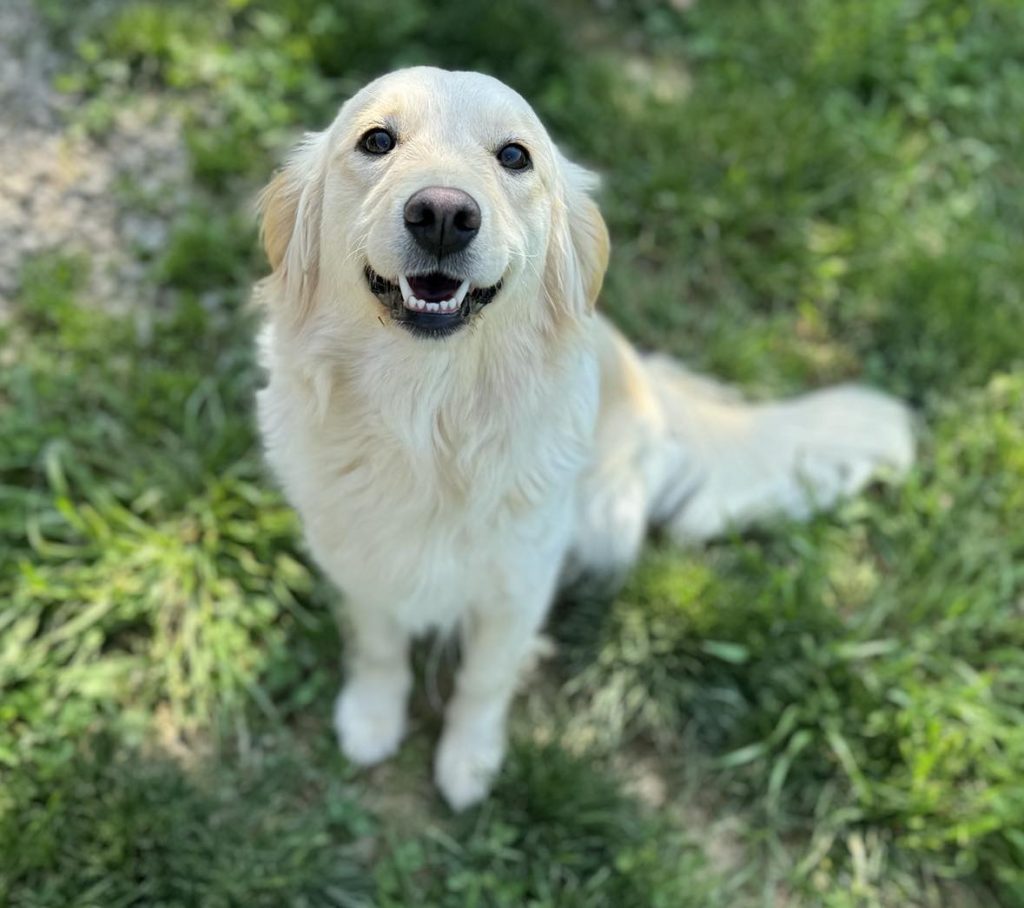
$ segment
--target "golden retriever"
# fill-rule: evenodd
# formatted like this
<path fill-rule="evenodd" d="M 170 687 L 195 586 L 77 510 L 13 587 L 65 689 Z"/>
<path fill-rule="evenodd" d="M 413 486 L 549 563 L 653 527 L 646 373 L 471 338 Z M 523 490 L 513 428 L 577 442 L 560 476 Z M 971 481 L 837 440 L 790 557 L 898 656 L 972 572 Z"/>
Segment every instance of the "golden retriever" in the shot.
<path fill-rule="evenodd" d="M 346 678 L 334 719 L 344 754 L 357 764 L 372 764 L 394 753 L 402 740 L 411 681 L 409 639 L 430 629 L 459 632 L 463 657 L 433 767 L 437 786 L 454 809 L 483 799 L 503 759 L 506 719 L 517 682 L 559 584 L 584 576 L 620 577 L 636 556 L 649 526 L 658 525 L 681 544 L 704 540 L 772 513 L 802 516 L 860 488 L 880 466 L 904 471 L 914 456 L 910 420 L 904 406 L 881 394 L 854 387 L 833 388 L 787 402 L 753 405 L 663 357 L 641 355 L 594 309 L 609 256 L 608 231 L 590 194 L 597 180 L 560 153 L 526 100 L 492 77 L 423 67 L 394 72 L 369 84 L 345 104 L 328 129 L 308 136 L 261 196 L 262 233 L 272 272 L 256 289 L 267 311 L 259 349 L 270 380 L 258 397 L 259 420 L 269 462 L 301 517 L 313 557 L 343 594 L 349 628 Z"/>

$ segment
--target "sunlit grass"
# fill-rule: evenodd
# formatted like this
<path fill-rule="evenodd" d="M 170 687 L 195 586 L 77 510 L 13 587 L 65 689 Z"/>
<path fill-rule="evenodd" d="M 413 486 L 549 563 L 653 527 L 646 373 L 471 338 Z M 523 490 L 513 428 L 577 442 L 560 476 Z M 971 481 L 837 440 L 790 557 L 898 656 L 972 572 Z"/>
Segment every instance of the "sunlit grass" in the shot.
<path fill-rule="evenodd" d="M 56 249 L 26 264 L 13 316 L 0 331 L 0 905 L 452 905 L 457 906 L 1024 905 L 1024 443 L 1024 216 L 1022 12 L 1018 4 L 702 2 L 684 11 L 662 3 L 469 5 L 418 0 L 91 4 L 87 11 L 40 2 L 71 61 L 58 81 L 78 99 L 72 117 L 100 137 L 115 108 L 153 91 L 183 120 L 193 167 L 192 203 L 148 271 L 163 300 L 158 309 L 108 316 L 82 298 L 87 263 Z M 513 755 L 491 801 L 465 817 L 451 818 L 429 787 L 429 755 L 439 718 L 428 697 L 417 698 L 413 738 L 394 767 L 359 776 L 335 753 L 328 715 L 339 672 L 333 594 L 306 561 L 296 520 L 266 477 L 253 432 L 252 396 L 258 384 L 246 290 L 261 266 L 248 204 L 291 138 L 328 121 L 340 99 L 372 74 L 417 61 L 490 70 L 526 94 L 570 152 L 604 173 L 602 200 L 616 247 L 603 305 L 642 345 L 664 347 L 761 395 L 859 377 L 910 397 L 922 411 L 921 464 L 902 489 L 876 490 L 805 526 L 780 525 L 684 554 L 655 541 L 616 600 L 563 602 L 550 626 L 560 654 L 545 667 L 516 718 Z M 731 817 L 727 861 L 712 826 Z M 659 795 L 639 797 L 635 778 L 646 774 Z"/>

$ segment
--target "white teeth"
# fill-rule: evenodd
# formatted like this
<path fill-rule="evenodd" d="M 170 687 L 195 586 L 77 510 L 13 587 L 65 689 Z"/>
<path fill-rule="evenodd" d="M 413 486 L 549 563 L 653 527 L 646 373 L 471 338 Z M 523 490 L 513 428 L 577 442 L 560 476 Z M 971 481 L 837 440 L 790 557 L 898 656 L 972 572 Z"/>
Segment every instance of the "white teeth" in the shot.
<path fill-rule="evenodd" d="M 410 310 L 419 311 L 452 313 L 460 308 L 469 291 L 470 284 L 469 280 L 464 280 L 450 298 L 436 302 L 428 302 L 417 299 L 413 294 L 410 283 L 405 275 L 399 275 L 398 280 L 405 307 Z"/>
<path fill-rule="evenodd" d="M 407 279 L 404 275 L 399 275 L 399 283 L 402 295 L 407 304 L 414 299 L 410 285 Z"/>

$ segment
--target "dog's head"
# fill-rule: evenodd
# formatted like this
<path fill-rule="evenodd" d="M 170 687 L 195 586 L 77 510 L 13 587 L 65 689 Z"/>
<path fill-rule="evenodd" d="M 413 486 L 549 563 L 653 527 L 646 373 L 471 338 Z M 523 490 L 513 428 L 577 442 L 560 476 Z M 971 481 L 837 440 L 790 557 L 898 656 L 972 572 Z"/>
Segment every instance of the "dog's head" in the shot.
<path fill-rule="evenodd" d="M 581 317 L 592 308 L 602 282 L 609 250 L 606 226 L 589 194 L 596 178 L 563 157 L 528 104 L 510 88 L 486 75 L 422 67 L 399 71 L 375 80 L 346 103 L 328 130 L 308 136 L 264 192 L 262 232 L 278 300 L 297 325 L 317 310 L 336 309 L 349 325 L 398 326 L 422 338 L 445 338 L 477 319 L 483 324 L 499 309 L 534 324 Z"/>

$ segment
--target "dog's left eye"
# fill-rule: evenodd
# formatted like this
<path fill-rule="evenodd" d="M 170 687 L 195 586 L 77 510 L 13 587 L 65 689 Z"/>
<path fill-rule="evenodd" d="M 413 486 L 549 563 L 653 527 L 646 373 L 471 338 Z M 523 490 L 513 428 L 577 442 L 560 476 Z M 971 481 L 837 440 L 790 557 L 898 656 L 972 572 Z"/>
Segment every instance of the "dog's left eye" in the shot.
<path fill-rule="evenodd" d="M 520 145 L 511 143 L 502 147 L 497 154 L 497 158 L 502 167 L 511 170 L 525 170 L 531 166 L 531 160 L 528 152 Z"/>
<path fill-rule="evenodd" d="M 359 140 L 358 147 L 366 153 L 374 155 L 384 155 L 391 151 L 396 144 L 396 137 L 387 129 L 376 128 L 368 131 Z"/>

